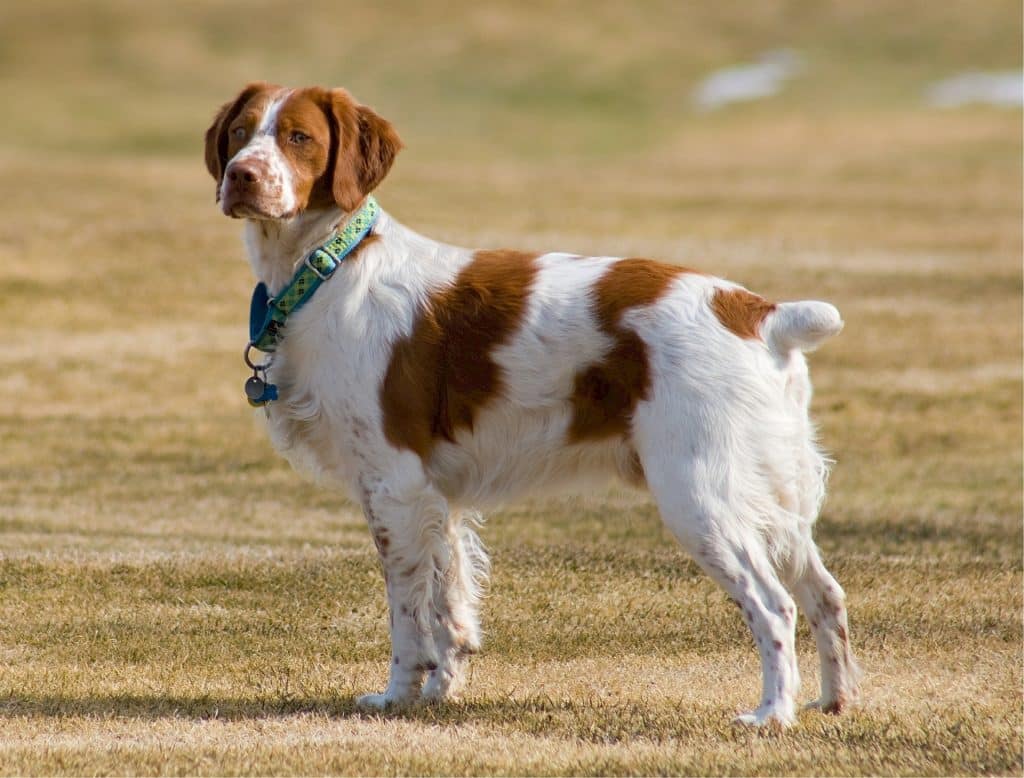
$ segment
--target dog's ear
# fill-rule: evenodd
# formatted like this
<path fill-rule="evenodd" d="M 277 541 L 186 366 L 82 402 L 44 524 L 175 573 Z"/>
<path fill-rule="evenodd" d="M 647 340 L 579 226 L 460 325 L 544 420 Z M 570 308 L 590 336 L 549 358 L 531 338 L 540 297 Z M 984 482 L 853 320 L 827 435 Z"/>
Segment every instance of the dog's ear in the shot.
<path fill-rule="evenodd" d="M 228 161 L 227 156 L 229 141 L 227 133 L 229 127 L 249 100 L 258 92 L 276 87 L 264 82 L 253 82 L 244 87 L 237 97 L 221 106 L 205 135 L 205 160 L 207 169 L 217 182 L 217 196 L 219 200 L 219 187 Z"/>
<path fill-rule="evenodd" d="M 389 171 L 402 143 L 393 126 L 369 107 L 358 104 L 343 88 L 328 91 L 328 104 L 325 109 L 331 123 L 332 141 L 329 169 L 333 199 L 345 211 L 353 211 L 363 198 L 375 189 Z"/>

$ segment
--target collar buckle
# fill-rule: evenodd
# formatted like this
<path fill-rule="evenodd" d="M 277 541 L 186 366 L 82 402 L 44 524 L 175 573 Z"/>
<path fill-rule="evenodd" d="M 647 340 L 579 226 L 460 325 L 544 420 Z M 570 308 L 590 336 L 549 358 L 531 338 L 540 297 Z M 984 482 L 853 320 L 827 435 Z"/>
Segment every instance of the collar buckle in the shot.
<path fill-rule="evenodd" d="M 315 251 L 306 256 L 303 262 L 306 268 L 310 270 L 323 282 L 327 281 L 330 276 L 337 267 L 339 263 L 335 257 L 321 247 Z M 312 258 L 318 251 L 324 251 L 334 262 L 334 267 L 326 275 L 317 268 L 311 261 Z"/>

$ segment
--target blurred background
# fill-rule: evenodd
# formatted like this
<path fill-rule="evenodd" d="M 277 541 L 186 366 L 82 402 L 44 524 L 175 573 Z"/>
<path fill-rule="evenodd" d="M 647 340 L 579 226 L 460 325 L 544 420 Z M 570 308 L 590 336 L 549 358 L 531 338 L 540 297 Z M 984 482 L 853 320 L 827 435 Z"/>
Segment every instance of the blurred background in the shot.
<path fill-rule="evenodd" d="M 821 298 L 838 304 L 848 328 L 811 360 L 822 438 L 838 462 L 817 537 L 850 596 L 854 641 L 869 669 L 869 709 L 834 764 L 807 760 L 809 741 L 780 741 L 748 763 L 723 731 L 723 771 L 888 772 L 1001 772 L 1020 770 L 1021 456 L 1021 8 L 1018 0 L 858 0 L 450 2 L 130 2 L 126 0 L 7 0 L 0 4 L 0 271 L 6 338 L 0 359 L 0 622 L 0 710 L 25 728 L 7 763 L 14 772 L 124 769 L 88 716 L 273 711 L 298 694 L 300 710 L 366 690 L 386 664 L 386 618 L 372 548 L 359 512 L 342 497 L 305 487 L 270 449 L 244 401 L 242 354 L 252 278 L 243 257 L 239 224 L 220 215 L 202 158 L 203 134 L 218 107 L 250 80 L 345 87 L 394 123 L 406 144 L 378 198 L 396 218 L 433 238 L 463 245 L 652 256 L 730 277 L 773 299 Z M 574 502 L 534 503 L 494 516 L 483 535 L 495 558 L 495 588 L 487 609 L 491 669 L 475 680 L 479 706 L 464 716 L 522 736 L 545 728 L 522 705 L 500 706 L 540 685 L 547 694 L 606 700 L 590 708 L 529 709 L 563 727 L 568 772 L 607 769 L 680 772 L 708 769 L 709 750 L 656 752 L 646 763 L 613 749 L 593 763 L 571 750 L 598 737 L 624 738 L 622 700 L 641 700 L 649 714 L 632 734 L 661 742 L 729 718 L 713 705 L 698 721 L 676 705 L 688 693 L 701 703 L 710 668 L 743 667 L 738 679 L 716 679 L 721 705 L 747 704 L 757 668 L 735 613 L 669 542 L 645 497 L 614 490 Z M 624 651 L 664 667 L 704 667 L 698 678 L 634 687 L 619 658 Z M 579 678 L 602 672 L 530 663 L 606 659 L 623 686 L 597 691 Z M 642 578 L 657 592 L 639 621 L 606 612 Z M 414 763 L 420 771 L 503 768 L 490 745 L 457 762 Z M 57 715 L 77 716 L 90 744 L 61 750 Z M 518 740 L 504 769 L 525 764 L 529 748 Z M 299 773 L 333 768 L 328 757 L 294 766 Z M 366 757 L 362 771 L 384 772 L 390 763 Z M 208 769 L 234 773 L 242 763 L 226 758 Z M 158 770 L 143 748 L 133 769 Z M 199 770 L 187 746 L 178 769 Z M 552 753 L 535 769 L 562 770 Z M 284 770 L 267 752 L 262 770 Z"/>
<path fill-rule="evenodd" d="M 1014 107 L 1021 105 L 1019 4 L 1010 0 L 857 0 L 760 0 L 756 2 L 521 2 L 246 3 L 6 2 L 0 10 L 0 80 L 8 107 L 2 132 L 3 151 L 29 163 L 69 154 L 82 161 L 196 159 L 197 141 L 216 107 L 251 80 L 265 79 L 289 85 L 342 85 L 396 123 L 408 145 L 387 191 L 393 207 L 407 220 L 464 231 L 484 209 L 494 229 L 574 230 L 643 235 L 653 229 L 678 237 L 776 238 L 864 245 L 863 227 L 872 228 L 872 244 L 974 249 L 1014 239 L 978 224 L 979 211 L 999 211 L 1015 222 L 1018 142 Z M 934 91 L 943 81 L 978 71 L 1011 78 L 1001 107 L 986 110 L 986 84 L 977 84 L 972 110 L 939 109 L 958 100 Z M 707 83 L 724 69 L 760 64 L 763 70 Z M 933 231 L 934 219 L 962 221 L 953 235 Z"/>
<path fill-rule="evenodd" d="M 765 0 L 753 2 L 359 3 L 154 3 L 44 0 L 0 4 L 0 89 L 6 100 L 0 139 L 0 268 L 10 338 L 0 376 L 9 397 L 11 456 L 33 468 L 47 454 L 38 425 L 25 442 L 24 418 L 60 419 L 53 445 L 79 444 L 71 420 L 145 418 L 155 426 L 195 416 L 235 441 L 239 417 L 246 417 L 235 354 L 244 338 L 251 277 L 239 240 L 239 224 L 219 215 L 202 158 L 202 137 L 218 106 L 256 78 L 292 85 L 343 85 L 394 123 L 407 143 L 379 197 L 396 218 L 434 238 L 463 245 L 655 256 L 733 278 L 774 299 L 816 297 L 835 301 L 848 321 L 847 334 L 815 357 L 822 419 L 850 465 L 839 472 L 904 507 L 918 509 L 922 490 L 948 505 L 977 505 L 1019 488 L 1019 396 L 1021 329 L 1021 9 L 1016 1 Z M 878 469 L 878 447 L 886 445 L 896 460 Z M 998 426 L 1000 435 L 979 435 L 984 424 Z"/>

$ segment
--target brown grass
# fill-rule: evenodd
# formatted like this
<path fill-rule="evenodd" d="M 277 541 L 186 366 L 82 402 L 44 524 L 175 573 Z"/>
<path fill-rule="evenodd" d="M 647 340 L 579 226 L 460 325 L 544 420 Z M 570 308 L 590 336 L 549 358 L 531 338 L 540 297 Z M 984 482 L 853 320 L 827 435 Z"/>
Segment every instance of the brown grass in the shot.
<path fill-rule="evenodd" d="M 444 11 L 410 2 L 338 10 L 325 4 L 141 4 L 16 2 L 0 5 L 0 84 L 7 106 L 0 138 L 0 265 L 6 328 L 0 383 L 7 402 L 0 416 L 0 774 L 1010 774 L 1022 765 L 1021 324 L 1021 113 L 992 110 L 929 111 L 918 98 L 926 82 L 971 67 L 1020 67 L 1019 7 L 1014 2 L 771 2 L 752 4 L 455 4 Z M 848 327 L 812 360 L 816 413 L 837 465 L 817 538 L 849 596 L 853 639 L 866 671 L 863 708 L 839 719 L 808 712 L 784 735 L 735 729 L 731 715 L 754 704 L 760 677 L 756 654 L 734 608 L 668 537 L 646 497 L 614 489 L 581 499 L 527 503 L 490 516 L 484 535 L 496 567 L 483 621 L 487 637 L 463 702 L 377 717 L 356 713 L 352 697 L 384 683 L 388 642 L 381 580 L 364 521 L 344 497 L 305 486 L 270 449 L 243 400 L 241 352 L 250 282 L 235 224 L 218 215 L 201 157 L 201 136 L 217 105 L 249 78 L 346 85 L 397 123 L 408 145 L 380 196 L 387 209 L 427 235 L 468 245 L 657 256 L 738 279 L 773 300 L 813 296 L 836 302 Z M 779 99 L 698 117 L 685 102 L 701 73 L 782 44 L 801 48 L 810 67 Z M 805 625 L 798 635 L 804 699 L 815 695 L 816 661 Z"/>

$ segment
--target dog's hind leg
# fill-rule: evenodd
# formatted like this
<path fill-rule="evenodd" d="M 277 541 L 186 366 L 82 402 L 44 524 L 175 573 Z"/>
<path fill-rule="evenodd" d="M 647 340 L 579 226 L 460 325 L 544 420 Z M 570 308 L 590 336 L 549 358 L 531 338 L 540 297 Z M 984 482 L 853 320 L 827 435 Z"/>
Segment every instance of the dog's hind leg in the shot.
<path fill-rule="evenodd" d="M 821 679 L 821 693 L 819 699 L 808 706 L 818 708 L 827 713 L 840 713 L 848 706 L 858 701 L 860 670 L 850 649 L 848 624 L 844 591 L 826 568 L 814 543 L 808 536 L 801 565 L 795 566 L 789 576 L 789 586 L 809 622 L 819 655 Z"/>
<path fill-rule="evenodd" d="M 803 518 L 802 526 L 781 566 L 782 577 L 808 621 L 819 654 L 821 690 L 820 698 L 807 707 L 818 707 L 826 713 L 838 713 L 858 700 L 860 671 L 850 649 L 848 621 L 843 590 L 825 566 L 811 534 L 823 497 L 827 470 L 824 458 L 812 443 L 808 441 L 796 465 L 797 478 L 778 486 L 777 492 L 782 509 Z M 805 396 L 809 398 L 809 385 L 805 381 Z"/>
<path fill-rule="evenodd" d="M 680 436 L 665 438 L 671 431 L 662 429 L 638 444 L 646 478 L 666 524 L 705 572 L 722 587 L 737 604 L 753 636 L 762 664 L 762 691 L 759 706 L 752 712 L 739 716 L 736 721 L 760 726 L 773 720 L 785 726 L 795 720 L 795 697 L 800 685 L 794 649 L 796 605 L 774 570 L 762 533 L 743 518 L 743 507 L 732 497 L 728 457 L 711 457 L 715 445 L 710 439 L 702 452 L 688 442 L 686 451 L 679 451 Z"/>
<path fill-rule="evenodd" d="M 478 605 L 489 570 L 489 561 L 485 551 L 471 524 L 479 519 L 474 516 L 465 516 L 456 512 L 451 516 L 447 525 L 447 539 L 451 552 L 449 564 L 439 577 L 434 600 L 433 634 L 439 657 L 439 665 L 430 672 L 423 690 L 424 699 L 441 700 L 457 694 L 463 684 L 465 666 L 468 656 L 479 651 L 481 638 L 477 612 Z"/>

